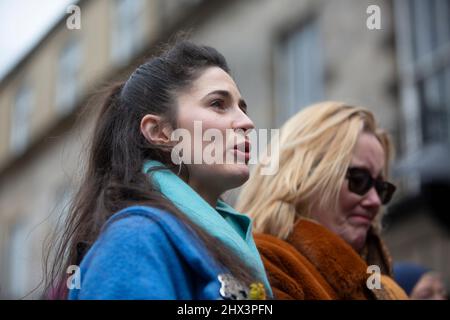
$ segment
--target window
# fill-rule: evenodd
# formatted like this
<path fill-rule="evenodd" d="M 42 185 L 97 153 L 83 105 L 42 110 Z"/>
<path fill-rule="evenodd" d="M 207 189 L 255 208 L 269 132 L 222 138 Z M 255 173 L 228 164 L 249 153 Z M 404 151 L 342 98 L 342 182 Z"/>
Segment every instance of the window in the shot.
<path fill-rule="evenodd" d="M 80 43 L 77 38 L 71 38 L 66 44 L 61 51 L 58 63 L 58 71 L 56 91 L 56 104 L 57 110 L 64 114 L 70 112 L 75 105 L 79 89 L 78 84 L 79 84 L 78 77 L 81 64 L 81 59 L 82 57 Z"/>
<path fill-rule="evenodd" d="M 134 54 L 141 48 L 143 33 L 143 7 L 144 3 L 143 0 L 115 0 L 112 7 L 112 18 L 113 20 L 111 24 L 113 27 L 112 32 L 111 51 L 113 62 L 120 65 L 126 64 L 132 56 Z"/>
<path fill-rule="evenodd" d="M 280 125 L 293 115 L 297 113 L 301 108 L 322 99 L 323 95 L 323 65 L 321 52 L 319 28 L 317 22 L 314 20 L 303 25 L 283 38 L 276 56 L 276 62 L 278 71 L 277 80 L 277 100 L 280 107 L 276 124 Z"/>
<path fill-rule="evenodd" d="M 17 155 L 22 153 L 26 148 L 28 143 L 29 137 L 29 132 L 31 121 L 31 115 L 33 106 L 32 103 L 32 95 L 31 88 L 27 84 L 23 84 L 19 89 L 16 95 L 14 104 L 12 112 L 11 131 L 10 142 L 11 151 Z"/>
<path fill-rule="evenodd" d="M 414 0 L 395 1 L 398 47 L 398 53 L 402 106 L 405 122 L 405 145 L 407 154 L 416 151 L 424 144 L 450 141 L 450 13 L 450 0 L 432 0 L 428 1 Z"/>

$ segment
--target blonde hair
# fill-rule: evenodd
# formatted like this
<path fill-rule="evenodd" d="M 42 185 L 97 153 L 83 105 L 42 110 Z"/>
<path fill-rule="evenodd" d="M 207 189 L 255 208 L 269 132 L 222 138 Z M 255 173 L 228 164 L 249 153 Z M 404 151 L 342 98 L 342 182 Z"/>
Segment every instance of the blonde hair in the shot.
<path fill-rule="evenodd" d="M 360 134 L 364 132 L 374 134 L 382 145 L 385 155 L 385 166 L 383 174 L 387 177 L 391 144 L 387 133 L 377 127 L 374 116 L 369 110 L 339 102 L 327 101 L 310 106 L 299 112 L 285 123 L 280 130 L 279 145 L 279 171 L 274 175 L 261 175 L 262 163 L 256 165 L 249 180 L 244 186 L 241 192 L 236 206 L 239 211 L 249 214 L 254 219 L 254 231 L 261 233 L 268 233 L 285 240 L 291 232 L 295 222 L 299 216 L 310 218 L 311 210 L 316 207 L 327 209 L 335 208 L 338 203 L 340 189 L 352 157 L 353 150 Z"/>

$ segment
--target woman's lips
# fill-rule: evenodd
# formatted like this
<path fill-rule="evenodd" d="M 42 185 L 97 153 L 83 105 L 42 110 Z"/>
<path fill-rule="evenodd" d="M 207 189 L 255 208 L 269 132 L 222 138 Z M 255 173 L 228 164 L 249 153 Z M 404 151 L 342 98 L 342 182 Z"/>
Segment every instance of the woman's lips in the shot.
<path fill-rule="evenodd" d="M 249 162 L 250 157 L 250 153 L 248 152 L 243 152 L 239 150 L 235 149 L 234 148 L 234 152 L 238 158 L 239 159 L 244 159 L 246 164 Z"/>
<path fill-rule="evenodd" d="M 348 217 L 355 222 L 362 224 L 366 224 L 370 225 L 372 223 L 373 219 L 373 217 L 369 215 L 361 214 L 353 214 Z"/>
<path fill-rule="evenodd" d="M 235 145 L 233 149 L 234 153 L 237 155 L 238 159 L 243 159 L 245 162 L 247 164 L 250 158 L 250 154 L 251 146 L 250 142 L 246 140 L 246 141 L 243 142 Z"/>
<path fill-rule="evenodd" d="M 249 153 L 251 149 L 251 145 L 249 141 L 247 140 L 246 140 L 242 142 L 235 145 L 234 144 L 234 149 L 242 152 Z"/>

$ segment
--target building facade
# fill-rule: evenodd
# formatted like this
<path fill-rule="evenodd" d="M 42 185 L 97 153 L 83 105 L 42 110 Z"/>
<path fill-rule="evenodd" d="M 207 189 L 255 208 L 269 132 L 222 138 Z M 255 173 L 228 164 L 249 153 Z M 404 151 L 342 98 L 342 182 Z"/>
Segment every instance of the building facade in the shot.
<path fill-rule="evenodd" d="M 104 84 L 115 79 L 123 79 L 148 56 L 180 30 L 189 31 L 193 41 L 215 47 L 226 57 L 232 70 L 232 74 L 249 106 L 249 114 L 258 128 L 278 128 L 285 120 L 310 103 L 322 100 L 340 100 L 368 107 L 394 138 L 397 159 L 405 159 L 433 143 L 449 144 L 450 135 L 450 0 L 421 1 L 405 0 L 243 0 L 239 1 L 201 0 L 81 0 L 75 4 L 80 8 L 81 29 L 68 29 L 67 20 L 71 14 L 62 15 L 61 19 L 38 44 L 0 83 L 0 298 L 39 298 L 42 292 L 38 289 L 30 293 L 42 279 L 42 255 L 52 229 L 61 223 L 83 167 L 86 145 L 98 105 L 91 98 Z M 427 208 L 396 205 L 387 214 L 397 215 L 398 210 L 419 211 L 413 214 L 403 213 L 386 228 L 386 238 L 394 259 L 417 261 L 444 273 L 449 277 L 450 245 L 448 234 L 428 213 Z M 395 200 L 397 204 L 408 203 L 420 192 L 421 178 L 416 171 L 399 177 L 400 191 Z M 372 4 L 380 9 L 381 29 L 368 28 Z M 227 196 L 232 203 L 237 191 Z"/>

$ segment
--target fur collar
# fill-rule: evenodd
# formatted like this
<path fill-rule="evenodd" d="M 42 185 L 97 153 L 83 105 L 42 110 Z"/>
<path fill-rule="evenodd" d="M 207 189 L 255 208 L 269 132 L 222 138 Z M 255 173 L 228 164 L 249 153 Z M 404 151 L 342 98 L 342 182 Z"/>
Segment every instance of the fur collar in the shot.
<path fill-rule="evenodd" d="M 286 241 L 290 244 L 310 261 L 335 291 L 339 293 L 341 299 L 353 299 L 366 289 L 367 272 L 367 265 L 363 259 L 353 250 L 353 248 L 342 239 L 321 225 L 313 221 L 305 219 L 299 219 L 295 225 L 293 231 Z"/>

